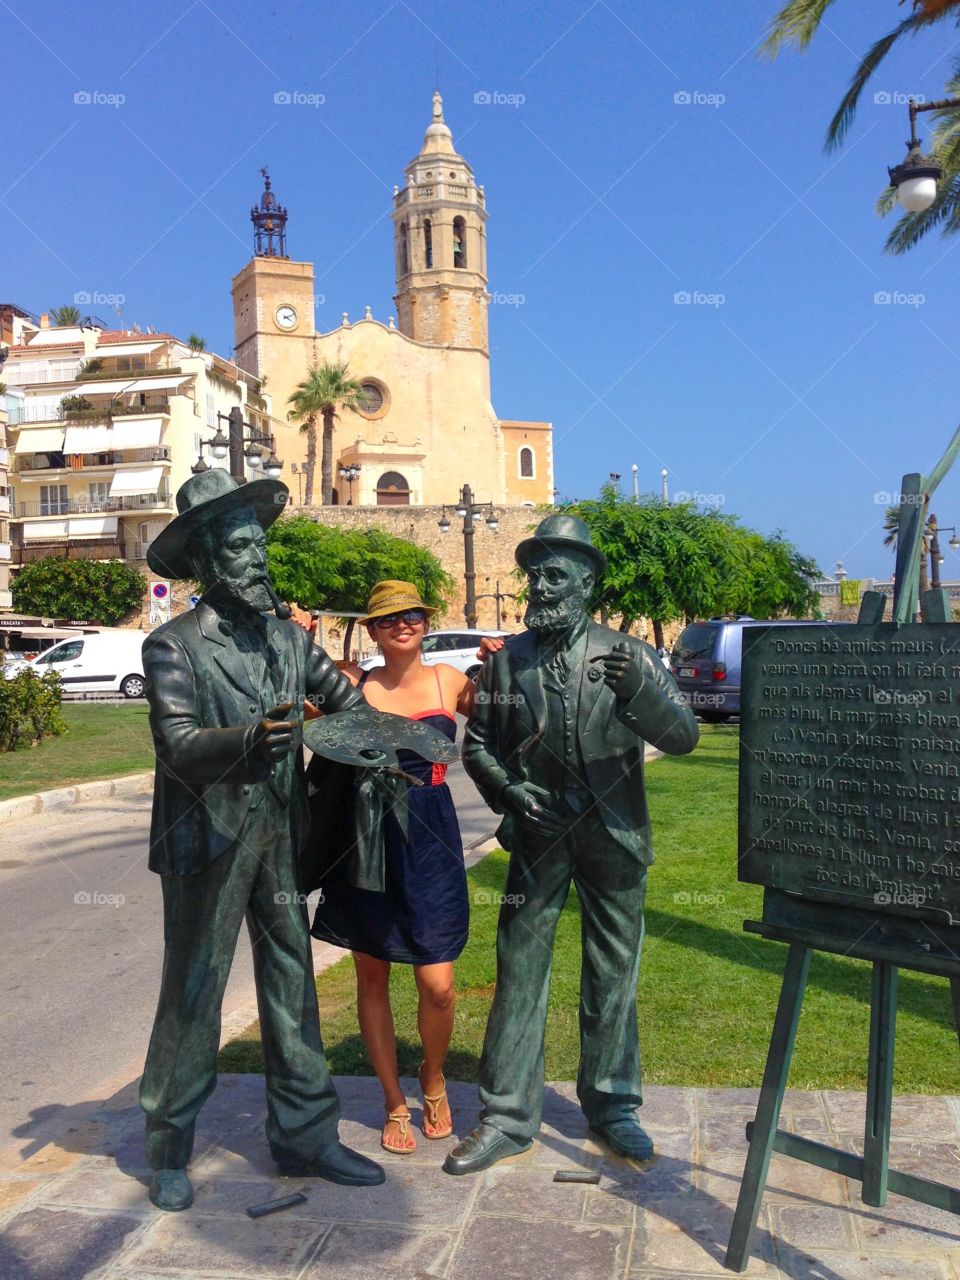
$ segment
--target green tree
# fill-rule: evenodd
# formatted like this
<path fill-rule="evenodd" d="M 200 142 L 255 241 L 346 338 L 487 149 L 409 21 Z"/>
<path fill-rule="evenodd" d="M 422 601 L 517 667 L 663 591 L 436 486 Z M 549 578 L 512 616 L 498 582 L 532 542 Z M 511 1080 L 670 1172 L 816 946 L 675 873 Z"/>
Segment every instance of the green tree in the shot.
<path fill-rule="evenodd" d="M 54 307 L 50 308 L 50 318 L 54 326 L 58 327 L 69 326 L 75 326 L 79 324 L 81 318 L 79 310 L 76 306 L 67 304 L 59 307 Z"/>
<path fill-rule="evenodd" d="M 357 410 L 361 399 L 361 383 L 349 377 L 347 362 L 332 363 L 325 362 L 311 368 L 306 379 L 300 382 L 288 401 L 288 419 L 302 423 L 301 430 L 307 433 L 307 446 L 305 496 L 306 505 L 311 505 L 316 461 L 316 418 L 321 415 L 323 425 L 321 472 L 321 501 L 324 506 L 332 503 L 333 428 L 339 409 Z"/>
<path fill-rule="evenodd" d="M 206 347 L 206 340 L 192 331 L 187 340 L 187 344 L 193 354 L 198 354 L 204 351 Z"/>
<path fill-rule="evenodd" d="M 56 618 L 85 620 L 112 627 L 142 603 L 147 584 L 142 574 L 118 560 L 101 561 L 73 560 L 51 556 L 26 564 L 18 573 L 12 584 L 13 605 L 16 610 Z"/>
<path fill-rule="evenodd" d="M 903 214 L 890 232 L 885 247 L 888 252 L 900 254 L 915 246 L 927 233 L 940 226 L 946 236 L 960 231 L 960 109 L 949 108 L 933 112 L 934 129 L 929 150 L 944 170 L 936 199 L 930 208 L 921 212 Z M 830 149 L 842 143 L 853 121 L 862 92 L 870 79 L 893 48 L 905 39 L 939 23 L 945 23 L 952 28 L 960 28 L 960 0 L 912 0 L 910 13 L 873 44 L 861 59 L 844 96 L 828 127 L 825 146 Z M 763 50 L 774 57 L 784 45 L 791 44 L 805 50 L 821 25 L 826 11 L 835 0 L 790 0 L 773 19 Z M 885 214 L 895 207 L 895 190 L 889 186 L 879 197 L 878 210 Z M 960 92 L 960 68 L 956 68 L 945 86 L 951 97 Z M 946 35 L 952 46 L 955 40 L 951 32 Z"/>
<path fill-rule="evenodd" d="M 583 519 L 608 560 L 608 569 L 594 596 L 593 606 L 605 615 L 620 614 L 620 630 L 627 631 L 641 616 L 652 619 L 656 646 L 663 645 L 663 625 L 671 621 L 740 612 L 768 618 L 779 613 L 805 614 L 815 609 L 818 599 L 810 584 L 820 570 L 777 533 L 769 538 L 741 526 L 737 518 L 715 510 L 701 511 L 692 503 L 666 504 L 651 494 L 635 502 L 618 493 L 614 485 L 606 485 L 599 499 L 564 504 L 562 509 Z"/>
<path fill-rule="evenodd" d="M 373 584 L 384 579 L 400 579 L 416 584 L 426 605 L 441 606 L 453 591 L 454 582 L 431 551 L 377 529 L 345 529 L 325 526 L 301 514 L 277 521 L 267 533 L 268 566 L 280 597 L 297 601 L 303 608 L 349 613 L 365 609 Z M 343 656 L 349 656 L 356 619 L 346 619 Z"/>

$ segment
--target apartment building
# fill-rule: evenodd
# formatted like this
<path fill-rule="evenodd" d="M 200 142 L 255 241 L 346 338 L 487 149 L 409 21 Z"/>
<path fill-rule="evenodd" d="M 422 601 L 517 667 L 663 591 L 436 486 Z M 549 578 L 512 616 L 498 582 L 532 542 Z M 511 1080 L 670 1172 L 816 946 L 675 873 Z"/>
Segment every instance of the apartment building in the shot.
<path fill-rule="evenodd" d="M 7 398 L 5 394 L 0 394 L 0 609 L 8 609 L 12 607 L 12 598 L 10 588 L 10 569 L 11 551 L 9 525 L 10 502 L 8 474 L 9 466 L 9 453 L 6 434 L 7 410 L 6 406 Z M 4 389 L 0 382 L 0 393 Z"/>
<path fill-rule="evenodd" d="M 260 433 L 270 433 L 269 403 L 260 396 L 258 379 L 211 352 L 197 351 L 169 334 L 103 330 L 84 326 L 51 326 L 43 315 L 36 327 L 21 329 L 22 341 L 9 344 L 0 377 L 20 399 L 8 415 L 10 466 L 7 500 L 10 510 L 10 563 L 12 570 L 48 555 L 143 562 L 149 544 L 175 513 L 175 495 L 202 451 L 206 465 L 228 467 L 201 445 L 213 436 L 220 415 L 239 404 L 245 421 Z M 248 479 L 263 473 L 248 465 Z"/>

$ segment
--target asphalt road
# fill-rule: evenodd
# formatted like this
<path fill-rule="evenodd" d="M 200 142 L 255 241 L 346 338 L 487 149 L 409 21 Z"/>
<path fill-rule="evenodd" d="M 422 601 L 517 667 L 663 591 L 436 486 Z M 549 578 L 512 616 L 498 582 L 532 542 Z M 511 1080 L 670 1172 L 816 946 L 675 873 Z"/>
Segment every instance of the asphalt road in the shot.
<path fill-rule="evenodd" d="M 76 1105 L 109 1096 L 117 1086 L 138 1076 L 149 1038 L 162 964 L 161 886 L 146 865 L 152 791 L 110 804 L 84 804 L 6 824 L 0 832 L 0 936 L 4 938 L 0 1009 L 0 1150 L 29 1138 L 31 1152 L 57 1132 Z M 468 861 L 476 860 L 469 848 L 493 834 L 497 824 L 457 762 L 447 774 L 458 809 Z M 224 1004 L 224 1017 L 253 1000 L 252 964 L 246 934 L 242 930 Z"/>

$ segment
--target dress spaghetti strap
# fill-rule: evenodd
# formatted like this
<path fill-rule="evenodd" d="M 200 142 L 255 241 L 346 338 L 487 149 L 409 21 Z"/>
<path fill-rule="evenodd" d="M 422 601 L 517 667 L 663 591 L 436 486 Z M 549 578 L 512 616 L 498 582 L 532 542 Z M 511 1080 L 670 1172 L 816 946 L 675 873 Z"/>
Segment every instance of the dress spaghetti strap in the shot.
<path fill-rule="evenodd" d="M 434 670 L 438 688 L 438 704 L 440 709 L 445 710 L 442 686 L 440 680 L 438 667 L 434 666 Z"/>

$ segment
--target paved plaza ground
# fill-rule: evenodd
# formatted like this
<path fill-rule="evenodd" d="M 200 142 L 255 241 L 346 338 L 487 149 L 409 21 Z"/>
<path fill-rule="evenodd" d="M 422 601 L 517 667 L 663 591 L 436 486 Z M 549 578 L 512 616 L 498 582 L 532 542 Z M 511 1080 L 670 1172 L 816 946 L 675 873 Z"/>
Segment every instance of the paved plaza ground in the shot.
<path fill-rule="evenodd" d="M 603 1151 L 589 1138 L 570 1083 L 548 1088 L 543 1132 L 533 1151 L 475 1177 L 450 1178 L 439 1167 L 452 1141 L 420 1141 L 414 1157 L 384 1157 L 388 1181 L 375 1189 L 345 1189 L 317 1180 L 279 1179 L 263 1137 L 264 1085 L 259 1076 L 225 1076 L 201 1116 L 192 1174 L 197 1190 L 194 1208 L 173 1216 L 150 1207 L 135 1082 L 100 1105 L 77 1109 L 60 1139 L 8 1161 L 0 1174 L 0 1280 L 156 1280 L 166 1276 L 189 1280 L 427 1280 L 612 1280 L 627 1277 L 666 1280 L 720 1275 L 745 1152 L 744 1126 L 755 1110 L 755 1091 L 650 1087 L 642 1113 L 659 1153 L 648 1166 L 632 1166 Z M 884 1210 L 865 1207 L 848 1180 L 774 1155 L 750 1275 L 798 1280 L 960 1280 L 960 1220 L 891 1195 Z M 894 1103 L 893 1165 L 957 1184 L 960 1098 L 900 1097 Z M 788 1091 L 781 1126 L 856 1151 L 862 1133 L 864 1096 L 851 1093 Z M 342 1137 L 361 1151 L 380 1157 L 381 1093 L 372 1077 L 338 1080 L 343 1107 Z M 251 1221 L 245 1207 L 302 1189 L 308 1203 L 272 1217 Z M 468 1130 L 477 1114 L 476 1086 L 456 1084 L 450 1092 L 459 1131 Z M 599 1185 L 559 1184 L 552 1180 L 557 1169 L 597 1169 Z M 404 1081 L 416 1123 L 421 1113 L 415 1081 Z"/>

